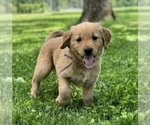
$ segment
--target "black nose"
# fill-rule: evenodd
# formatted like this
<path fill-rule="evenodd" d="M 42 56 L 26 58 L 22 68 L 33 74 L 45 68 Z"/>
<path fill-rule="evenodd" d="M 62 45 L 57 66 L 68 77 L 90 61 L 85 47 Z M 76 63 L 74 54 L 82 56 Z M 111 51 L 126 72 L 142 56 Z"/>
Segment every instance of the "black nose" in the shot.
<path fill-rule="evenodd" d="M 84 50 L 85 54 L 89 56 L 90 55 L 92 54 L 93 49 L 89 47 L 90 48 L 85 48 Z"/>

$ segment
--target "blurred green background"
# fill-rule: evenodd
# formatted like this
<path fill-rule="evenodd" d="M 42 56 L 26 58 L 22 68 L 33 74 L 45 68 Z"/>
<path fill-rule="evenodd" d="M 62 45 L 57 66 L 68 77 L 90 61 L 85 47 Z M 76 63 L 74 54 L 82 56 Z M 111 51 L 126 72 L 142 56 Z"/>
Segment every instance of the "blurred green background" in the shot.
<path fill-rule="evenodd" d="M 1 0 L 0 8 L 0 12 L 5 12 L 22 13 L 39 13 L 55 11 L 62 11 L 72 9 L 82 9 L 83 5 L 83 0 L 12 0 L 12 3 L 11 0 Z M 150 1 L 148 0 L 143 0 L 145 1 L 139 0 L 137 3 L 137 0 L 112 0 L 112 3 L 113 7 L 122 7 L 133 6 L 137 6 L 139 1 L 140 6 L 141 5 L 150 5 Z"/>

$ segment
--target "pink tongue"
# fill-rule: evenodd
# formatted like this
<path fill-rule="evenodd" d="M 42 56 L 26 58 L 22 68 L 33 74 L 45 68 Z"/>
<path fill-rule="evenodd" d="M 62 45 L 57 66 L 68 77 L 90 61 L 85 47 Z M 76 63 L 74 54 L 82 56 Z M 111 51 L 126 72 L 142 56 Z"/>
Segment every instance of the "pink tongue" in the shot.
<path fill-rule="evenodd" d="M 92 68 L 94 64 L 94 57 L 92 56 L 84 56 L 83 60 L 84 62 L 84 66 L 85 64 L 86 68 Z"/>

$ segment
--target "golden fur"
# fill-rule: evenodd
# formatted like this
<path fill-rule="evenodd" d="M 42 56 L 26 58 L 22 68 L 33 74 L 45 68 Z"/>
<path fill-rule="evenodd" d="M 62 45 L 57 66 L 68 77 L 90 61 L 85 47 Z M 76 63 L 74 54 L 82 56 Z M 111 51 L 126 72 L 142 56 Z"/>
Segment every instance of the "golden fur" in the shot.
<path fill-rule="evenodd" d="M 65 105 L 69 103 L 70 99 L 70 82 L 72 82 L 78 86 L 82 86 L 83 101 L 85 105 L 91 105 L 93 102 L 93 90 L 94 84 L 96 81 L 99 75 L 100 71 L 101 60 L 100 55 L 101 57 L 103 48 L 107 48 L 108 43 L 110 42 L 111 36 L 110 31 L 97 23 L 84 22 L 75 26 L 72 26 L 70 30 L 64 33 L 61 31 L 55 31 L 50 34 L 46 39 L 41 49 L 37 60 L 37 64 L 35 70 L 32 80 L 32 84 L 31 93 L 32 96 L 36 96 L 36 94 L 39 88 L 41 80 L 48 76 L 50 72 L 54 69 L 56 69 L 56 71 L 59 83 L 59 94 L 56 100 L 57 104 Z"/>

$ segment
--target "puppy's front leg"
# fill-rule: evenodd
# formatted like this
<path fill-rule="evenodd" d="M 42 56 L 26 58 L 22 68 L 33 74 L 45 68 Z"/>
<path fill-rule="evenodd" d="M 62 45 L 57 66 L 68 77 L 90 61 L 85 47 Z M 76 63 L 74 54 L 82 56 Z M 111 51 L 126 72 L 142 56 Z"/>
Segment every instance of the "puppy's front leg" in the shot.
<path fill-rule="evenodd" d="M 71 92 L 70 87 L 69 79 L 61 77 L 58 78 L 59 82 L 59 89 L 58 87 L 59 91 L 59 94 L 56 100 L 57 103 L 61 105 L 65 105 L 69 103 L 70 101 L 70 96 Z"/>
<path fill-rule="evenodd" d="M 82 89 L 83 101 L 85 106 L 92 105 L 93 101 L 93 92 L 94 84 L 91 84 L 87 86 L 83 86 Z"/>

